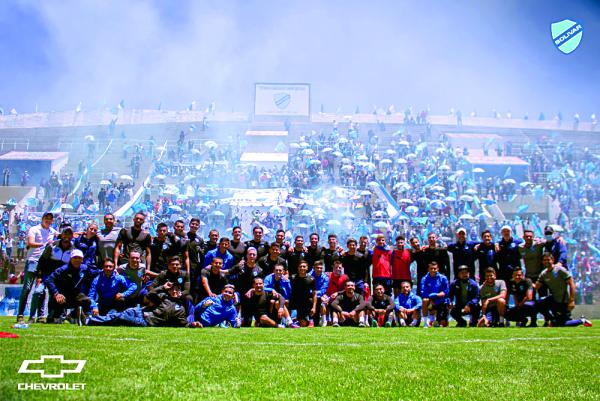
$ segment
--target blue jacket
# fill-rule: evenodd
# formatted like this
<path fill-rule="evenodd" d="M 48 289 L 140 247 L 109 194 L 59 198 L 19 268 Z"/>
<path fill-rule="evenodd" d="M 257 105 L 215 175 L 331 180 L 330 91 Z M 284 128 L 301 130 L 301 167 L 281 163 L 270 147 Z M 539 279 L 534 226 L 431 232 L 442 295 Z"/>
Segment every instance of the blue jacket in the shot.
<path fill-rule="evenodd" d="M 125 299 L 134 294 L 137 290 L 137 286 L 134 282 L 129 282 L 126 278 L 113 272 L 111 276 L 107 278 L 104 273 L 100 273 L 92 282 L 88 295 L 92 302 L 91 304 L 93 309 L 97 308 L 99 303 L 103 305 L 112 305 L 115 299 L 116 293 L 122 293 Z"/>
<path fill-rule="evenodd" d="M 308 273 L 315 278 L 315 282 L 317 294 L 317 297 L 322 297 L 320 296 L 325 295 L 329 284 L 329 276 L 324 273 L 317 277 L 315 274 L 314 270 Z"/>
<path fill-rule="evenodd" d="M 504 270 L 506 269 L 511 270 L 520 265 L 520 261 L 521 259 L 519 251 L 519 246 L 522 242 L 522 241 L 510 238 L 512 240 L 508 242 L 503 239 L 498 242 L 498 245 L 500 249 L 496 255 L 496 259 L 499 265 L 499 269 Z"/>
<path fill-rule="evenodd" d="M 433 278 L 429 273 L 422 278 L 421 285 L 421 294 L 423 298 L 428 298 L 432 300 L 435 305 L 447 303 L 449 294 L 449 288 L 448 279 L 443 275 L 438 272 Z M 438 292 L 444 292 L 445 296 L 443 297 L 438 297 Z"/>
<path fill-rule="evenodd" d="M 549 241 L 544 244 L 544 252 L 551 252 L 554 258 L 554 263 L 560 263 L 568 270 L 567 261 L 567 249 L 565 245 L 554 238 L 552 241 Z"/>
<path fill-rule="evenodd" d="M 276 283 L 274 277 L 275 273 L 271 273 L 265 277 L 264 282 L 264 291 L 270 292 L 274 290 L 284 297 L 285 300 L 289 300 L 291 295 L 291 284 L 289 280 L 282 277 L 278 283 Z"/>
<path fill-rule="evenodd" d="M 470 305 L 474 305 L 479 303 L 479 286 L 473 279 L 469 278 L 467 285 L 467 300 L 465 301 L 460 299 L 461 295 L 461 291 L 460 280 L 454 280 L 450 285 L 449 296 L 450 302 L 461 306 Z"/>
<path fill-rule="evenodd" d="M 48 288 L 51 295 L 53 296 L 59 293 L 66 295 L 76 295 L 80 293 L 88 294 L 90 285 L 99 272 L 98 270 L 90 269 L 86 264 L 81 264 L 80 269 L 75 269 L 70 263 L 64 265 L 56 270 L 46 278 L 46 285 Z"/>
<path fill-rule="evenodd" d="M 96 262 L 97 244 L 96 239 L 88 239 L 83 235 L 74 240 L 74 248 L 82 251 L 84 255 L 84 263 L 90 267 L 96 268 Z"/>
<path fill-rule="evenodd" d="M 395 307 L 396 311 L 400 311 L 400 307 L 407 309 L 415 309 L 420 311 L 422 304 L 422 298 L 411 292 L 407 296 L 401 293 L 396 297 L 395 302 Z"/>
<path fill-rule="evenodd" d="M 220 254 L 218 247 L 206 253 L 204 263 L 204 267 L 210 266 L 212 264 L 212 260 L 216 257 L 219 257 L 223 259 L 223 265 L 222 270 L 228 270 L 233 267 L 234 257 L 230 252 L 226 250 L 225 254 Z"/>
<path fill-rule="evenodd" d="M 211 326 L 216 326 L 226 321 L 230 323 L 232 327 L 236 327 L 237 312 L 233 298 L 228 302 L 224 301 L 223 296 L 220 295 L 216 297 L 208 297 L 203 300 L 194 307 L 194 311 L 193 318 L 197 321 L 201 322 L 204 327 Z"/>

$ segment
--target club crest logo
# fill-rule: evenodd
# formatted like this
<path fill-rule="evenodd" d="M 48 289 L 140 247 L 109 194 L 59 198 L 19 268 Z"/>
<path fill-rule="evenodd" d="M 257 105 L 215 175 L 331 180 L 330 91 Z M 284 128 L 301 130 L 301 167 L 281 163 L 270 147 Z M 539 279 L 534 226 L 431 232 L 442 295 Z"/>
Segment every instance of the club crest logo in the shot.
<path fill-rule="evenodd" d="M 283 109 L 287 108 L 290 103 L 291 97 L 289 93 L 277 93 L 273 95 L 273 99 L 275 104 L 279 109 L 283 110 Z"/>
<path fill-rule="evenodd" d="M 565 54 L 569 54 L 579 47 L 582 39 L 583 31 L 582 25 L 574 21 L 573 21 L 567 19 L 551 24 L 551 31 L 554 44 L 556 48 Z"/>

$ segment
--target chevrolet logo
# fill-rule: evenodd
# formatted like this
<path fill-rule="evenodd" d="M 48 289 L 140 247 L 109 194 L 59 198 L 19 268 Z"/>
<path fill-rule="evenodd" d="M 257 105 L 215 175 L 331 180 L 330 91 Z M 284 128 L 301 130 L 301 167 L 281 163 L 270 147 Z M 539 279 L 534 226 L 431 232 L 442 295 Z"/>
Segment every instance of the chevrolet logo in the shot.
<path fill-rule="evenodd" d="M 63 378 L 66 373 L 80 373 L 85 365 L 86 360 L 65 360 L 63 355 L 42 355 L 40 360 L 24 360 L 19 369 L 18 373 L 27 373 L 32 374 L 39 373 L 42 378 Z M 61 365 L 76 365 L 76 367 L 72 369 L 61 369 L 60 373 L 56 374 L 46 374 L 42 366 L 34 366 L 34 369 L 31 369 L 31 365 L 43 365 L 46 361 L 52 359 L 57 359 Z M 42 369 L 35 369 L 36 367 L 40 367 Z"/>

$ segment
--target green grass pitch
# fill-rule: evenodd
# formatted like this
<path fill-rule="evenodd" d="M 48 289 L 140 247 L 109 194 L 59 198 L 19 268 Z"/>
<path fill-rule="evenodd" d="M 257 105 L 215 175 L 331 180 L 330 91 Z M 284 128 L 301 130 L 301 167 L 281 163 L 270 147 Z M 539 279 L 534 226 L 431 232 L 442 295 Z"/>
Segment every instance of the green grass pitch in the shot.
<path fill-rule="evenodd" d="M 13 331 L 21 336 L 17 339 L 0 339 L 0 400 L 367 400 L 600 400 L 600 322 L 595 322 L 594 327 L 520 329 L 395 328 L 233 329 L 180 329 L 160 328 L 80 327 L 69 325 L 32 325 L 28 330 L 10 330 L 14 318 L 0 318 L 0 331 Z M 24 359 L 39 359 L 41 355 L 64 355 L 66 359 L 83 359 L 87 361 L 81 374 L 68 374 L 62 379 L 45 379 L 36 374 L 18 374 L 19 367 Z M 18 383 L 86 383 L 82 391 L 17 391 Z"/>

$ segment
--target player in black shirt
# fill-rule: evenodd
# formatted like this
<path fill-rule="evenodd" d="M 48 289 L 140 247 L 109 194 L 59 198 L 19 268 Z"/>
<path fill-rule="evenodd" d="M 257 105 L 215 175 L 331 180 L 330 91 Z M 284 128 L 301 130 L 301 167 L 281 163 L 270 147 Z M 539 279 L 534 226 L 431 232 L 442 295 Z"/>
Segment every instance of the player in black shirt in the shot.
<path fill-rule="evenodd" d="M 118 235 L 114 251 L 114 260 L 118 262 L 118 265 L 124 264 L 128 262 L 130 252 L 135 250 L 140 253 L 142 260 L 144 260 L 145 258 L 146 266 L 151 266 L 151 255 L 150 251 L 151 237 L 149 233 L 142 228 L 145 220 L 145 215 L 142 213 L 137 213 L 134 215 L 133 226 L 126 228 L 122 228 Z M 123 248 L 121 252 L 121 247 Z"/>
<path fill-rule="evenodd" d="M 231 274 L 238 275 L 236 290 L 241 294 L 244 294 L 252 288 L 252 284 L 254 277 L 259 277 L 264 279 L 265 275 L 263 270 L 257 263 L 256 257 L 258 256 L 255 248 L 249 248 L 246 253 L 246 256 L 244 260 L 234 266 L 231 271 Z"/>
<path fill-rule="evenodd" d="M 253 240 L 247 241 L 245 243 L 247 248 L 253 247 L 256 248 L 259 261 L 263 256 L 267 255 L 269 249 L 269 245 L 266 241 L 262 240 L 263 234 L 263 229 L 259 226 L 255 226 L 253 229 Z"/>
<path fill-rule="evenodd" d="M 337 328 L 340 324 L 347 326 L 358 326 L 363 327 L 365 326 L 363 298 L 360 294 L 355 293 L 355 283 L 351 281 L 346 282 L 344 292 L 340 293 L 332 303 L 331 307 L 333 314 L 333 326 Z"/>
<path fill-rule="evenodd" d="M 310 244 L 307 250 L 306 260 L 310 266 L 313 266 L 315 261 L 323 259 L 323 248 L 318 245 L 320 237 L 317 233 L 312 233 L 309 238 L 310 240 Z"/>
<path fill-rule="evenodd" d="M 325 271 L 329 272 L 333 270 L 333 261 L 340 258 L 342 254 L 343 250 L 338 244 L 338 239 L 336 234 L 328 234 L 328 248 L 324 248 L 322 251 L 322 257 L 324 261 L 325 267 Z"/>
<path fill-rule="evenodd" d="M 297 318 L 302 328 L 308 326 L 310 318 L 316 314 L 316 304 L 317 300 L 316 293 L 316 283 L 314 277 L 307 275 L 308 271 L 308 263 L 303 260 L 299 262 L 298 269 L 298 273 L 292 277 L 291 284 L 292 290 L 290 304 L 290 310 L 297 310 Z"/>
<path fill-rule="evenodd" d="M 271 292 L 264 291 L 264 286 L 263 279 L 256 276 L 253 280 L 253 288 L 246 293 L 242 298 L 242 327 L 250 327 L 252 322 L 253 317 L 255 321 L 255 326 L 264 327 L 278 327 L 277 321 L 284 317 L 284 307 L 279 302 L 279 297 Z"/>
<path fill-rule="evenodd" d="M 215 297 L 219 295 L 224 287 L 228 282 L 226 276 L 222 271 L 223 261 L 220 257 L 214 257 L 210 266 L 202 270 L 201 275 L 200 295 L 200 299 L 203 299 L 207 297 Z"/>
<path fill-rule="evenodd" d="M 394 320 L 394 314 L 395 304 L 392 297 L 385 293 L 385 287 L 381 284 L 377 284 L 374 289 L 374 293 L 365 304 L 364 308 L 367 315 L 371 320 L 371 327 L 381 327 L 385 325 L 385 327 L 391 327 Z"/>
<path fill-rule="evenodd" d="M 341 258 L 342 264 L 344 267 L 344 272 L 349 278 L 349 280 L 355 283 L 357 293 L 364 296 L 364 291 L 365 281 L 368 281 L 368 251 L 366 255 L 357 252 L 357 241 L 353 238 L 348 238 L 347 243 L 348 250 Z"/>
<path fill-rule="evenodd" d="M 522 327 L 526 326 L 528 316 L 531 320 L 530 327 L 537 327 L 537 314 L 535 308 L 535 304 L 533 300 L 533 284 L 530 279 L 524 277 L 523 269 L 518 266 L 513 269 L 512 279 L 508 284 L 507 305 L 512 294 L 515 306 L 509 308 L 505 313 L 505 318 L 509 321 L 515 321 Z"/>
<path fill-rule="evenodd" d="M 306 250 L 304 247 L 304 239 L 301 235 L 295 236 L 294 247 L 292 248 L 288 248 L 287 252 L 284 256 L 287 261 L 288 269 L 289 276 L 297 274 L 298 270 L 298 265 L 301 260 L 306 260 L 307 255 Z"/>
<path fill-rule="evenodd" d="M 151 278 L 155 277 L 167 269 L 168 262 L 169 258 L 177 255 L 177 247 L 175 235 L 169 233 L 167 224 L 160 222 L 157 227 L 157 236 L 153 238 L 150 246 L 151 256 L 151 265 L 149 271 L 147 272 Z"/>

